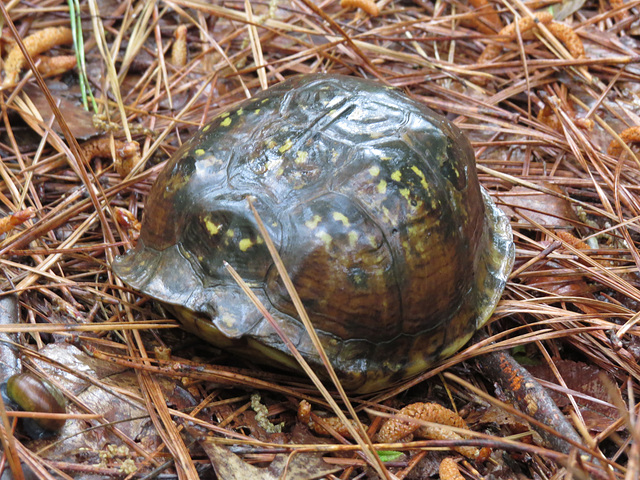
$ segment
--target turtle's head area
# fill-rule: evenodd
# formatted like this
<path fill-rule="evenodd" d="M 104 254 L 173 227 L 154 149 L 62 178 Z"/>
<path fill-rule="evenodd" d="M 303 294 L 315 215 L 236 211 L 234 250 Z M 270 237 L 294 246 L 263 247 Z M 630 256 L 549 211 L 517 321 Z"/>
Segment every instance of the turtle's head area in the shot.
<path fill-rule="evenodd" d="M 185 214 L 173 220 L 181 225 L 174 243 L 164 248 L 159 248 L 142 235 L 135 249 L 115 259 L 112 267 L 117 276 L 134 289 L 165 303 L 191 309 L 213 318 L 217 310 L 216 303 L 218 290 L 226 288 L 240 289 L 224 265 L 225 261 L 234 268 L 250 287 L 262 286 L 273 262 L 249 206 L 246 192 L 235 195 L 226 194 L 222 197 L 214 195 L 191 196 L 192 204 L 184 208 Z M 281 234 L 281 224 L 274 216 L 272 207 L 264 201 L 253 201 L 275 244 L 279 245 Z M 155 215 L 163 216 L 164 212 L 155 211 Z M 251 301 L 243 294 L 246 301 Z"/>

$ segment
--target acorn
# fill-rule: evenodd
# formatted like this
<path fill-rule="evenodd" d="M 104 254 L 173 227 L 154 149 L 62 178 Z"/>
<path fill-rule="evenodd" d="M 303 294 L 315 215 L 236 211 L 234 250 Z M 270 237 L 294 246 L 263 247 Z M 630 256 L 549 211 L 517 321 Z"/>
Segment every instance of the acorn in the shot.
<path fill-rule="evenodd" d="M 30 373 L 22 373 L 11 376 L 0 388 L 3 398 L 8 407 L 18 410 L 31 412 L 54 413 L 66 413 L 66 402 L 64 396 L 53 384 Z M 65 419 L 55 418 L 23 418 L 21 423 L 23 431 L 32 438 L 41 438 L 52 435 L 61 429 L 65 423 Z"/>

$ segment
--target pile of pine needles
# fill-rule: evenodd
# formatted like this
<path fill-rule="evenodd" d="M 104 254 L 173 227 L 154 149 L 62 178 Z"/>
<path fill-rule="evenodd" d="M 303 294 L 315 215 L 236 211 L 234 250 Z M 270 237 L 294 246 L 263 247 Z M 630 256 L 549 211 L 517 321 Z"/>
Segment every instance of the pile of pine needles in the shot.
<path fill-rule="evenodd" d="M 640 304 L 640 195 L 640 163 L 633 142 L 640 139 L 640 1 L 632 0 L 397 1 L 275 0 L 261 2 L 181 0 L 147 2 L 35 0 L 2 3 L 2 89 L 0 93 L 0 203 L 5 216 L 0 252 L 3 296 L 19 298 L 19 316 L 0 325 L 1 332 L 19 344 L 23 367 L 52 378 L 67 396 L 77 429 L 74 436 L 34 443 L 18 436 L 5 450 L 17 479 L 21 465 L 45 478 L 91 475 L 137 478 L 155 471 L 165 476 L 213 478 L 211 463 L 218 469 L 215 448 L 226 443 L 238 456 L 239 479 L 284 453 L 290 461 L 302 452 L 323 453 L 334 469 L 326 478 L 429 478 L 443 457 L 452 455 L 464 473 L 441 473 L 441 478 L 582 478 L 635 479 L 640 475 L 640 430 L 638 412 L 640 337 L 636 310 Z M 296 73 L 329 72 L 370 78 L 401 89 L 453 121 L 471 138 L 482 183 L 511 218 L 516 245 L 516 265 L 488 330 L 493 337 L 481 347 L 470 346 L 408 388 L 401 386 L 383 395 L 351 398 L 361 420 L 371 421 L 371 434 L 380 426 L 375 412 L 392 412 L 414 402 L 436 402 L 462 413 L 471 429 L 483 434 L 474 444 L 495 447 L 489 461 L 474 463 L 455 453 L 442 453 L 447 441 L 423 441 L 370 449 L 369 441 L 356 448 L 341 436 L 318 437 L 296 419 L 296 406 L 302 398 L 329 412 L 321 396 L 301 377 L 297 385 L 203 346 L 197 359 L 179 345 L 193 343 L 157 305 L 124 286 L 108 268 L 114 258 L 135 244 L 148 190 L 169 156 L 203 124 L 247 97 Z M 542 381 L 584 440 L 585 451 L 568 455 L 547 451 L 523 419 L 498 407 L 505 395 L 476 372 L 473 358 L 492 350 L 509 350 Z M 249 393 L 258 392 L 270 421 L 285 423 L 284 433 L 268 433 L 250 407 Z M 82 388 L 63 382 L 83 369 L 64 355 L 70 351 L 92 374 L 84 375 Z M 148 443 L 115 421 L 154 426 Z M 139 418 L 117 418 L 123 399 L 136 405 Z M 90 385 L 101 393 L 102 408 L 94 407 L 82 395 Z M 213 432 L 220 442 L 205 446 L 196 433 Z M 132 371 L 130 384 L 109 369 L 120 363 L 119 376 Z M 306 473 L 291 478 L 316 478 L 310 461 Z M 469 390 L 454 380 L 461 377 L 477 388 Z M 171 342 L 173 358 L 158 349 Z M 108 453 L 107 443 L 126 449 Z M 384 457 L 382 450 L 394 450 L 398 457 Z"/>

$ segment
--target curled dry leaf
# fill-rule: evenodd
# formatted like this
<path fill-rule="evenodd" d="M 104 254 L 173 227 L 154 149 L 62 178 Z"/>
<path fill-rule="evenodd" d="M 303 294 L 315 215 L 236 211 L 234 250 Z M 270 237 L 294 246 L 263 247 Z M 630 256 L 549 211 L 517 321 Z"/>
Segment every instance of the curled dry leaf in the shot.
<path fill-rule="evenodd" d="M 559 117 L 553 110 L 550 105 L 546 104 L 538 111 L 537 120 L 554 130 L 561 133 L 563 132 L 562 124 Z M 577 113 L 571 101 L 565 101 L 563 104 L 564 111 L 573 121 L 575 125 L 585 130 L 592 131 L 594 127 L 594 123 L 593 120 L 585 118 L 578 118 Z"/>
<path fill-rule="evenodd" d="M 576 237 L 567 231 L 560 230 L 555 233 L 559 237 L 566 243 L 576 248 L 581 249 L 590 249 L 590 247 L 587 243 Z"/>
<path fill-rule="evenodd" d="M 129 210 L 119 207 L 115 207 L 114 212 L 115 218 L 119 225 L 127 229 L 127 233 L 132 240 L 137 240 L 139 237 L 141 228 L 141 224 L 133 214 Z"/>
<path fill-rule="evenodd" d="M 29 206 L 29 208 L 22 210 L 6 216 L 0 219 L 0 234 L 6 233 L 14 228 L 35 216 L 35 208 Z"/>
<path fill-rule="evenodd" d="M 129 174 L 136 163 L 140 158 L 140 150 L 138 142 L 133 141 L 129 142 L 118 140 L 114 140 L 115 159 L 114 164 L 116 171 L 123 177 Z M 100 137 L 84 143 L 80 146 L 86 162 L 97 157 L 102 157 L 111 158 L 111 141 L 109 137 Z"/>
<path fill-rule="evenodd" d="M 341 8 L 359 8 L 361 9 L 371 16 L 378 16 L 380 12 L 378 7 L 374 0 L 341 0 Z"/>
<path fill-rule="evenodd" d="M 497 12 L 491 3 L 486 0 L 470 0 L 470 4 L 475 8 L 474 17 L 465 20 L 465 24 L 471 25 L 481 32 L 487 34 L 494 34 L 500 30 L 503 26 L 502 22 Z"/>
<path fill-rule="evenodd" d="M 30 56 L 35 56 L 47 51 L 56 46 L 70 44 L 73 42 L 72 33 L 70 29 L 66 27 L 49 27 L 34 33 L 23 39 L 23 43 Z M 20 72 L 27 61 L 16 43 L 11 49 L 4 63 L 3 86 L 8 86 L 16 83 Z"/>
<path fill-rule="evenodd" d="M 535 27 L 537 23 L 549 24 L 553 18 L 549 12 L 543 12 L 541 13 L 537 13 L 532 17 L 524 17 L 518 20 L 517 25 L 515 22 L 503 27 L 497 35 L 510 38 L 489 44 L 484 50 L 478 59 L 478 64 L 488 63 L 500 54 L 505 43 L 512 42 L 516 35 L 516 24 L 521 34 L 523 34 Z"/>
<path fill-rule="evenodd" d="M 640 126 L 635 126 L 626 129 L 620 132 L 619 136 L 622 141 L 627 144 L 632 143 L 640 142 Z M 615 139 L 610 142 L 607 151 L 610 156 L 619 157 L 623 150 L 623 146 Z"/>
<path fill-rule="evenodd" d="M 499 32 L 499 36 L 508 38 L 499 42 L 494 42 L 487 46 L 478 59 L 478 64 L 489 63 L 502 52 L 503 46 L 514 41 L 518 30 L 523 35 L 539 25 L 540 24 L 545 25 L 554 36 L 565 45 L 572 57 L 579 58 L 585 54 L 582 42 L 578 36 L 572 28 L 565 24 L 553 21 L 553 17 L 551 13 L 547 12 L 539 12 L 530 17 L 524 17 L 506 26 Z"/>
<path fill-rule="evenodd" d="M 543 106 L 538 113 L 538 121 L 545 124 L 548 127 L 558 132 L 562 132 L 562 124 L 560 120 L 553 110 L 549 105 Z M 571 116 L 575 116 L 575 110 L 567 103 L 567 113 Z"/>
<path fill-rule="evenodd" d="M 140 148 L 138 142 L 133 141 L 131 142 L 124 142 L 124 144 L 116 148 L 116 154 L 115 167 L 117 172 L 123 177 L 124 177 L 130 173 L 135 165 L 140 159 Z"/>
<path fill-rule="evenodd" d="M 331 436 L 331 432 L 326 428 L 313 420 L 311 417 L 311 405 L 306 400 L 302 400 L 299 405 L 297 415 L 300 422 L 308 426 L 315 434 L 323 436 Z M 342 436 L 346 438 L 352 439 L 350 432 L 338 417 L 327 417 L 322 418 L 322 422 Z M 354 421 L 352 426 L 357 427 Z"/>
<path fill-rule="evenodd" d="M 560 132 L 562 131 L 562 125 L 558 117 L 554 112 L 550 106 L 545 104 L 539 111 L 537 116 L 537 120 L 542 123 L 554 130 Z M 566 112 L 569 113 L 571 116 L 571 112 Z"/>

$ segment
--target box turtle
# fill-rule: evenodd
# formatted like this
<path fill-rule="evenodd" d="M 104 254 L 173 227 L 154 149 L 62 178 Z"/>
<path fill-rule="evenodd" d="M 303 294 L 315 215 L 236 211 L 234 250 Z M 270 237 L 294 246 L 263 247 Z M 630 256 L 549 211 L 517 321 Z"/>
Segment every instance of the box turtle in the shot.
<path fill-rule="evenodd" d="M 347 389 L 360 392 L 375 391 L 426 370 L 432 363 L 457 351 L 490 316 L 501 295 L 513 261 L 513 244 L 509 222 L 478 183 L 473 152 L 465 136 L 451 123 L 397 89 L 349 76 L 317 74 L 292 77 L 219 115 L 177 150 L 157 179 L 146 203 L 141 235 L 136 248 L 113 262 L 115 273 L 130 286 L 169 305 L 187 329 L 222 348 L 290 369 L 298 367 L 284 343 L 224 268 L 225 259 L 238 271 L 309 363 L 324 370 L 278 274 L 247 204 L 250 196 L 280 254 L 333 365 Z"/>

